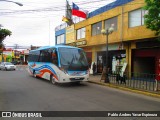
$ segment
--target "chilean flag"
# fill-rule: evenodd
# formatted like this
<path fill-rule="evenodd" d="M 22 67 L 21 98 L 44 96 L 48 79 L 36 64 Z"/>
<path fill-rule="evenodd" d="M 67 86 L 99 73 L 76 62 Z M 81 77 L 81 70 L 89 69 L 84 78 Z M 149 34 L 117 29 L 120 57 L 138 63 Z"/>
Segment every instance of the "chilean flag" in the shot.
<path fill-rule="evenodd" d="M 87 16 L 85 12 L 83 10 L 79 9 L 79 8 L 74 2 L 72 5 L 72 15 L 78 16 L 79 17 L 86 18 Z"/>

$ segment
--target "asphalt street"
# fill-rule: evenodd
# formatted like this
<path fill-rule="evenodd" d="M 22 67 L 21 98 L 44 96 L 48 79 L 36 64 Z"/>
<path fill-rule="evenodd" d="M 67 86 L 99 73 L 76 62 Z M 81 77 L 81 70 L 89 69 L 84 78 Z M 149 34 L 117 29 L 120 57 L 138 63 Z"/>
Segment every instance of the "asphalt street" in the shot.
<path fill-rule="evenodd" d="M 74 83 L 53 85 L 48 81 L 42 79 L 38 79 L 31 76 L 29 74 L 26 70 L 17 70 L 15 71 L 0 71 L 0 111 L 160 111 L 160 99 L 138 94 L 120 90 L 90 83 L 86 82 L 79 84 L 72 84 Z"/>

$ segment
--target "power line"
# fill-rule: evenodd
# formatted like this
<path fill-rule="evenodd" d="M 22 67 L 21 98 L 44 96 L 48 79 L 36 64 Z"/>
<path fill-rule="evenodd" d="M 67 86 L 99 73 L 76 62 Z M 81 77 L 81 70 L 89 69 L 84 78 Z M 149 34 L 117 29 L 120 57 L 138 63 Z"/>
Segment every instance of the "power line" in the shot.
<path fill-rule="evenodd" d="M 30 10 L 8 10 L 6 15 L 4 11 L 3 14 L 4 12 L 3 16 L 0 11 L 1 16 L 6 17 L 11 17 L 9 16 L 13 17 L 28 18 L 40 18 L 44 17 L 42 18 L 51 17 L 55 17 L 60 14 L 58 13 L 66 10 L 66 9 L 64 5 L 61 5 L 56 7 L 52 6 L 47 7 L 43 8 L 39 8 Z M 102 1 L 107 1 L 105 0 L 94 0 L 94 2 L 93 0 L 91 4 L 89 1 L 86 1 L 76 2 L 77 5 L 86 5 L 86 6 L 82 8 L 86 9 L 99 8 L 99 7 L 91 5 L 92 4 L 95 2 L 95 3 L 98 2 L 100 3 Z M 126 5 L 132 5 L 141 4 L 145 4 L 143 3 L 137 2 L 135 3 L 129 3 Z M 36 16 L 32 17 L 34 16 L 30 17 L 26 16 L 25 14 L 32 14 Z M 28 44 L 32 42 L 30 41 L 26 41 L 27 44 L 28 42 Z M 41 13 L 41 15 L 37 15 L 37 13 Z M 82 7 L 80 6 L 79 6 L 80 8 Z M 15 15 L 17 14 L 18 16 Z M 62 16 L 61 14 L 60 16 Z M 124 17 L 126 17 L 125 15 Z M 21 16 L 22 15 L 24 16 Z"/>
<path fill-rule="evenodd" d="M 50 11 L 61 11 L 66 9 L 64 5 L 62 6 L 57 6 L 59 7 L 55 6 L 57 7 L 53 6 L 45 8 L 40 8 L 42 9 L 38 8 L 40 9 L 25 10 L 14 10 L 10 12 L 5 12 L 6 14 L 9 13 L 17 13 L 21 12 L 19 13 L 24 12 L 22 13 L 29 12 L 37 12 Z M 83 5 L 88 4 L 91 2 L 77 2 L 78 5 Z M 92 5 L 94 2 L 106 1 L 107 0 L 95 0 L 97 1 L 92 1 Z M 90 6 L 90 8 L 93 8 L 93 6 Z M 95 8 L 97 8 L 96 6 Z"/>
<path fill-rule="evenodd" d="M 48 8 L 35 9 L 31 10 L 16 10 L 8 12 L 0 12 L 2 17 L 3 16 L 4 16 L 12 14 L 19 14 L 17 15 L 23 14 L 21 15 L 26 14 L 31 14 L 42 13 L 43 15 L 44 11 L 46 15 L 46 12 L 51 12 L 55 11 L 53 12 L 63 11 L 64 10 L 65 12 L 65 7 L 58 7 L 52 8 L 54 7 L 50 7 Z M 89 6 L 85 6 L 87 7 L 84 7 L 84 9 L 96 8 L 100 8 L 99 7 L 95 7 L 91 6 L 93 7 Z M 143 4 L 145 3 L 134 3 L 132 4 L 128 4 L 128 5 Z M 52 13 L 53 15 L 57 15 L 57 13 Z M 105 1 L 103 0 L 98 0 L 95 2 L 100 1 Z M 112 6 L 107 6 L 110 7 Z M 114 7 L 113 5 L 112 7 Z M 40 17 L 42 17 L 41 15 Z"/>

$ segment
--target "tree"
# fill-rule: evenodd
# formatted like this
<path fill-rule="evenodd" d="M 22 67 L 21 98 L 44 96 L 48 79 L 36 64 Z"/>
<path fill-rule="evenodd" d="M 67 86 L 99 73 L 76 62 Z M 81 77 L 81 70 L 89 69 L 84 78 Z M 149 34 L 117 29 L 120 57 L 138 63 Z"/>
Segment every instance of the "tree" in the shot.
<path fill-rule="evenodd" d="M 0 52 L 1 54 L 1 50 L 4 48 L 4 44 L 2 43 L 0 43 Z"/>
<path fill-rule="evenodd" d="M 6 29 L 1 29 L 0 27 L 0 43 L 1 45 L 3 41 L 6 37 L 11 35 L 12 33 L 10 30 Z"/>
<path fill-rule="evenodd" d="M 145 24 L 147 28 L 151 29 L 151 30 L 156 32 L 156 34 L 154 35 L 160 36 L 160 1 L 158 0 L 145 0 L 146 6 L 145 4 L 144 8 L 147 12 L 148 10 L 147 14 L 143 17 L 145 17 Z"/>

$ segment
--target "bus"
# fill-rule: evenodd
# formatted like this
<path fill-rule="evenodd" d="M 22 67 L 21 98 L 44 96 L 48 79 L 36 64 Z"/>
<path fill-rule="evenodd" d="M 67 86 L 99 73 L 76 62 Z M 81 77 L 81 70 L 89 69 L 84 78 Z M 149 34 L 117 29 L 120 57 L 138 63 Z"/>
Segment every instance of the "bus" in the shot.
<path fill-rule="evenodd" d="M 85 52 L 80 48 L 62 45 L 58 45 L 54 46 L 49 46 L 41 47 L 35 50 L 31 50 L 29 53 L 28 60 L 28 70 L 31 75 L 35 77 L 39 77 L 51 81 L 52 84 L 59 83 L 76 82 L 80 83 L 82 81 L 88 81 L 89 79 L 89 67 L 86 56 Z"/>

